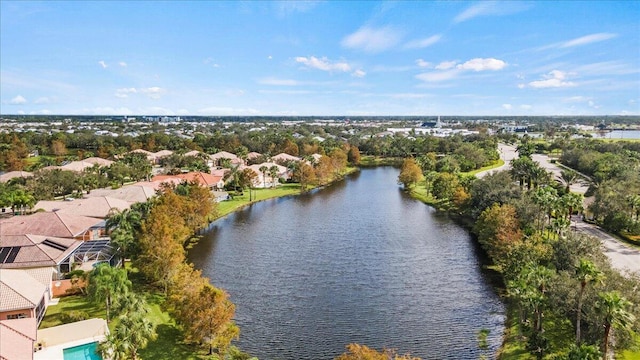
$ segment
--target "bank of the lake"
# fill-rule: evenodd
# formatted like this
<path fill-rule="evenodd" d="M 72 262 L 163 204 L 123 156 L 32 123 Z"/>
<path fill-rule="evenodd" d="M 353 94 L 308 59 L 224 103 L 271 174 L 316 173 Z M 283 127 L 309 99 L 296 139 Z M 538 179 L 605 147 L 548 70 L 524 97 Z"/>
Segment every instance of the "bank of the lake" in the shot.
<path fill-rule="evenodd" d="M 442 214 L 407 196 L 397 185 L 398 169 L 382 168 L 365 169 L 327 187 L 304 195 L 264 201 L 247 206 L 214 222 L 202 239 L 189 253 L 190 260 L 216 285 L 227 290 L 236 306 L 236 320 L 243 331 L 238 346 L 262 359 L 330 359 L 342 352 L 346 343 L 357 342 L 377 348 L 390 347 L 427 359 L 477 358 L 481 355 L 494 356 L 500 346 L 504 320 L 504 307 L 483 268 L 481 253 L 467 231 Z M 483 350 L 478 347 L 477 333 L 483 329 L 489 330 L 489 349 Z"/>

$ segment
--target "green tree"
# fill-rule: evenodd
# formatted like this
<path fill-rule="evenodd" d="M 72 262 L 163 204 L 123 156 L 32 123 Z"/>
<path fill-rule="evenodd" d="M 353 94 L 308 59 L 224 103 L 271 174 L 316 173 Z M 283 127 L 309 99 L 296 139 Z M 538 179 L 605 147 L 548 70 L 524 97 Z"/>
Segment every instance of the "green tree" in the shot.
<path fill-rule="evenodd" d="M 408 158 L 403 161 L 400 173 L 398 177 L 398 183 L 403 185 L 406 190 L 412 189 L 422 178 L 422 173 L 420 168 L 417 164 L 413 158 Z"/>
<path fill-rule="evenodd" d="M 581 340 L 581 324 L 583 300 L 584 294 L 586 287 L 589 283 L 602 281 L 604 274 L 599 270 L 593 262 L 583 258 L 580 261 L 576 269 L 576 276 L 580 284 L 580 288 L 578 296 L 576 319 L 576 344 L 579 344 Z"/>
<path fill-rule="evenodd" d="M 116 300 L 131 290 L 131 281 L 128 279 L 126 270 L 113 268 L 108 263 L 101 263 L 91 272 L 89 278 L 88 291 L 89 297 L 93 302 L 100 303 L 105 302 L 107 322 L 110 320 L 110 309 Z"/>
<path fill-rule="evenodd" d="M 628 329 L 631 324 L 635 321 L 635 317 L 629 310 L 632 305 L 626 298 L 622 297 L 618 291 L 610 291 L 608 292 L 600 293 L 598 301 L 596 304 L 596 309 L 603 317 L 604 334 L 603 343 L 603 360 L 609 359 L 608 358 L 610 333 L 612 328 L 614 327 L 620 330 Z"/>

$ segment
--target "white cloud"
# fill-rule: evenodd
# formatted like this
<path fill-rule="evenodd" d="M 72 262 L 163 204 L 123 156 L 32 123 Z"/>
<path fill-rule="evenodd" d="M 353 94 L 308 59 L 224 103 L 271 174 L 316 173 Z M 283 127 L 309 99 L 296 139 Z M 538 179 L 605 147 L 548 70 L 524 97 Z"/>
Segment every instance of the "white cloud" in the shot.
<path fill-rule="evenodd" d="M 136 88 L 122 88 L 116 90 L 115 96 L 121 98 L 126 98 L 130 95 L 128 94 L 134 94 L 138 92 Z"/>
<path fill-rule="evenodd" d="M 358 69 L 352 73 L 352 76 L 360 78 L 364 77 L 366 74 L 366 72 L 360 69 Z"/>
<path fill-rule="evenodd" d="M 166 89 L 158 87 L 140 88 L 136 88 L 130 87 L 132 88 L 121 88 L 116 90 L 115 96 L 121 98 L 127 98 L 131 94 L 139 94 L 137 93 L 145 94 L 149 97 L 153 99 L 159 99 L 166 91 Z"/>
<path fill-rule="evenodd" d="M 153 99 L 159 99 L 166 91 L 165 89 L 158 87 L 148 87 L 150 88 L 145 88 L 139 89 L 140 92 L 145 94 L 149 97 Z"/>
<path fill-rule="evenodd" d="M 512 109 L 512 105 L 510 104 L 502 104 L 502 108 L 507 110 L 511 110 Z"/>
<path fill-rule="evenodd" d="M 431 67 L 432 64 L 431 63 L 426 61 L 422 59 L 417 59 L 416 61 L 416 65 L 420 67 L 425 67 L 423 68 Z"/>
<path fill-rule="evenodd" d="M 291 79 L 281 79 L 272 77 L 268 77 L 266 78 L 260 79 L 259 78 L 258 83 L 264 85 L 285 86 L 295 86 L 299 85 L 299 82 L 295 80 Z"/>
<path fill-rule="evenodd" d="M 425 48 L 432 45 L 436 43 L 441 39 L 442 35 L 438 34 L 428 37 L 428 38 L 412 40 L 405 44 L 404 48 L 410 49 Z"/>
<path fill-rule="evenodd" d="M 347 72 L 351 71 L 351 67 L 348 63 L 344 62 L 337 62 L 333 63 L 329 61 L 326 57 L 318 58 L 312 56 L 310 57 L 296 57 L 295 61 L 304 65 L 310 68 L 318 69 L 319 70 L 333 72 L 331 71 Z"/>
<path fill-rule="evenodd" d="M 481 16 L 497 16 L 511 14 L 526 10 L 532 5 L 520 2 L 494 1 L 482 1 L 469 7 L 457 15 L 453 20 L 454 23 L 459 23 Z"/>
<path fill-rule="evenodd" d="M 457 63 L 456 61 L 444 61 L 435 66 L 435 69 L 440 70 L 446 70 L 451 69 L 455 67 Z"/>
<path fill-rule="evenodd" d="M 127 63 L 123 61 L 121 61 L 117 64 L 122 67 L 127 67 Z"/>
<path fill-rule="evenodd" d="M 584 45 L 607 40 L 612 38 L 617 37 L 617 34 L 609 33 L 595 33 L 597 34 L 592 34 L 581 37 L 564 42 L 558 47 L 564 48 Z"/>
<path fill-rule="evenodd" d="M 576 84 L 570 81 L 566 81 L 566 73 L 558 70 L 554 70 L 542 76 L 544 79 L 530 82 L 529 85 L 534 88 L 550 88 L 569 87 L 576 86 Z"/>
<path fill-rule="evenodd" d="M 363 50 L 367 52 L 374 53 L 387 50 L 398 44 L 402 37 L 402 34 L 397 30 L 391 27 L 385 27 L 377 29 L 365 26 L 360 28 L 355 32 L 347 36 L 341 41 L 341 45 L 347 48 Z"/>
<path fill-rule="evenodd" d="M 483 71 L 488 70 L 495 71 L 500 70 L 507 66 L 507 62 L 493 58 L 475 58 L 457 66 L 458 69 L 478 71 Z"/>
<path fill-rule="evenodd" d="M 106 62 L 102 60 L 97 63 L 103 68 L 103 69 L 108 67 L 109 66 L 105 63 Z"/>
<path fill-rule="evenodd" d="M 419 99 L 424 98 L 431 97 L 434 95 L 422 93 L 396 93 L 394 94 L 389 94 L 388 96 L 395 99 Z"/>
<path fill-rule="evenodd" d="M 21 115 L 25 115 L 26 114 L 24 110 L 19 110 L 18 109 L 17 114 Z"/>
<path fill-rule="evenodd" d="M 456 69 L 451 69 L 453 70 L 441 71 L 435 72 L 423 73 L 416 75 L 417 79 L 427 82 L 439 82 L 449 80 L 456 77 L 460 72 L 460 71 Z"/>
<path fill-rule="evenodd" d="M 19 105 L 27 103 L 27 99 L 20 95 L 18 95 L 16 96 L 10 100 L 10 104 L 15 105 Z"/>
<path fill-rule="evenodd" d="M 319 1 L 278 1 L 274 3 L 277 12 L 280 17 L 284 17 L 297 12 L 304 13 L 309 11 L 316 7 Z"/>
<path fill-rule="evenodd" d="M 518 84 L 517 87 L 520 89 L 522 89 L 526 87 L 526 85 L 521 83 L 522 84 Z"/>
<path fill-rule="evenodd" d="M 270 54 L 267 58 L 268 60 L 272 60 L 273 58 Z"/>
<path fill-rule="evenodd" d="M 522 104 L 524 105 L 520 105 L 520 108 L 523 110 L 528 110 L 532 109 L 532 106 L 527 104 Z"/>

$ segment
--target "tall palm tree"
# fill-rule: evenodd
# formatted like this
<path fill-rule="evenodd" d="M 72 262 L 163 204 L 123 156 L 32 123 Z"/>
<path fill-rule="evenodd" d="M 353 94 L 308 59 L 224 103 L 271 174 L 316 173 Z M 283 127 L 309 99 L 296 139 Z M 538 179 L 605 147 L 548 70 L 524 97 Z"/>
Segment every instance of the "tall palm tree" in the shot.
<path fill-rule="evenodd" d="M 274 165 L 269 168 L 269 174 L 272 180 L 271 183 L 272 187 L 275 187 L 275 181 L 277 174 L 278 176 L 279 169 L 277 165 Z"/>
<path fill-rule="evenodd" d="M 576 276 L 580 283 L 580 289 L 578 297 L 576 323 L 576 344 L 579 344 L 581 340 L 581 322 L 583 299 L 584 292 L 587 285 L 592 282 L 600 282 L 604 277 L 603 273 L 590 261 L 586 259 L 581 259 L 576 269 Z"/>
<path fill-rule="evenodd" d="M 261 167 L 260 165 L 259 171 L 262 173 L 263 177 L 263 188 L 266 188 L 266 173 L 268 172 L 269 168 L 267 166 L 263 165 Z"/>
<path fill-rule="evenodd" d="M 568 193 L 570 192 L 570 185 L 574 184 L 578 178 L 578 174 L 575 171 L 571 170 L 562 170 L 561 173 L 560 179 L 565 185 L 565 192 Z"/>
<path fill-rule="evenodd" d="M 611 292 L 600 293 L 596 308 L 604 317 L 603 360 L 608 360 L 609 340 L 611 329 L 614 326 L 622 329 L 626 328 L 635 321 L 634 315 L 627 310 L 633 305 L 616 291 L 609 291 Z"/>
<path fill-rule="evenodd" d="M 95 302 L 105 302 L 106 310 L 107 323 L 110 319 L 110 309 L 114 302 L 117 302 L 117 298 L 124 295 L 130 291 L 132 283 L 127 277 L 127 270 L 112 268 L 109 264 L 103 263 L 97 266 L 91 273 L 89 279 L 88 293 L 91 300 Z"/>

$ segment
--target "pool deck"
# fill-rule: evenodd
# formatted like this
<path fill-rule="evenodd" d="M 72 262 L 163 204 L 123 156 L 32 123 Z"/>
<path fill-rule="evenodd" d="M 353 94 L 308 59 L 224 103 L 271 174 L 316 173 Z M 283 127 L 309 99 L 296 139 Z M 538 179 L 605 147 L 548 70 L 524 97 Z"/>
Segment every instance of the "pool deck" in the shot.
<path fill-rule="evenodd" d="M 43 343 L 43 348 L 34 353 L 33 360 L 64 360 L 63 350 L 70 348 L 95 342 L 101 342 L 105 340 L 106 336 L 109 332 L 107 324 L 105 320 L 96 318 L 48 328 L 37 331 L 37 343 Z"/>

